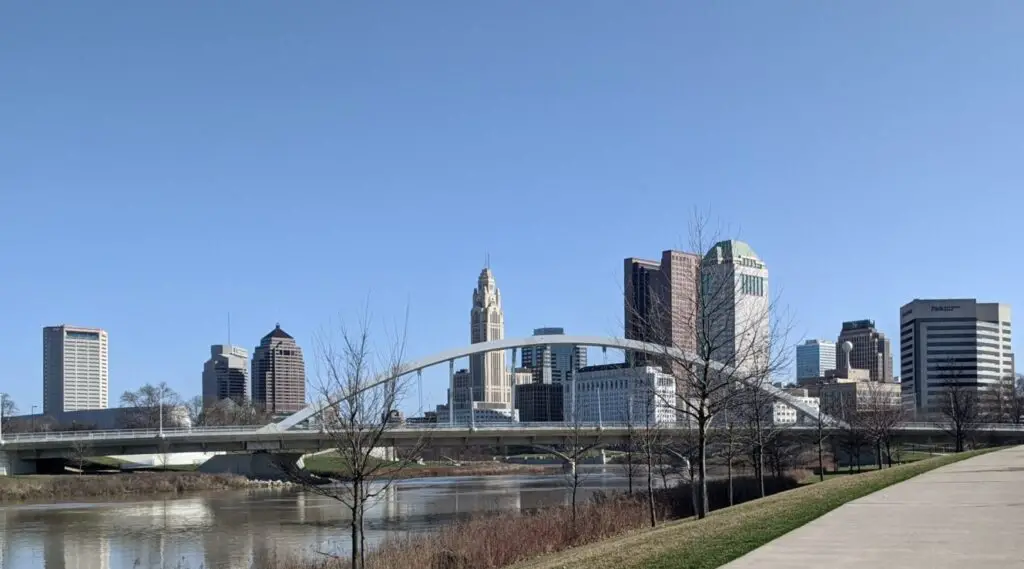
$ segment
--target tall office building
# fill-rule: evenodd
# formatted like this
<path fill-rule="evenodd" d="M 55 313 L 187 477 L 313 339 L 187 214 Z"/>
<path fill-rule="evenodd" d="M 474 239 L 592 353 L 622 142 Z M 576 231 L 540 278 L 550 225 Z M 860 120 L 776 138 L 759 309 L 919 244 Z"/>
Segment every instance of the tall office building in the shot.
<path fill-rule="evenodd" d="M 203 401 L 204 406 L 215 405 L 219 400 L 230 399 L 235 400 L 248 399 L 250 395 L 249 390 L 250 386 L 248 352 L 243 348 L 237 346 L 223 345 L 212 345 L 210 349 L 210 359 L 205 362 L 202 377 Z"/>
<path fill-rule="evenodd" d="M 304 361 L 302 352 L 292 336 L 283 331 L 278 323 L 273 330 L 262 338 L 259 346 L 255 348 L 252 361 L 251 393 L 253 402 L 261 406 L 272 414 L 286 414 L 295 412 L 304 408 L 306 404 L 306 382 Z"/>
<path fill-rule="evenodd" d="M 701 301 L 707 305 L 705 312 L 710 321 L 703 325 L 712 338 L 721 338 L 722 341 L 714 341 L 715 351 L 710 357 L 724 364 L 747 367 L 766 365 L 770 357 L 770 336 L 768 271 L 765 264 L 747 243 L 736 240 L 727 240 L 715 244 L 704 257 L 701 270 Z"/>
<path fill-rule="evenodd" d="M 480 272 L 477 286 L 473 293 L 473 301 L 471 311 L 471 343 L 478 343 L 504 339 L 504 320 L 500 293 L 493 274 L 488 266 Z M 470 370 L 473 386 L 473 399 L 483 403 L 511 406 L 512 388 L 506 372 L 505 354 L 502 350 L 483 354 L 470 355 Z"/>
<path fill-rule="evenodd" d="M 889 383 L 894 382 L 893 369 L 893 361 L 890 340 L 882 333 L 877 330 L 873 320 L 844 321 L 836 344 L 841 345 L 848 340 L 854 346 L 850 353 L 850 367 L 857 369 L 865 369 L 869 371 L 871 381 Z M 837 369 L 846 369 L 845 353 L 841 351 L 837 353 Z"/>
<path fill-rule="evenodd" d="M 1015 373 L 1011 341 L 1011 311 L 1009 305 L 998 303 L 979 303 L 974 299 L 916 299 L 900 308 L 901 387 L 904 401 L 917 412 L 934 413 L 947 383 L 955 382 L 981 393 L 1013 379 Z"/>
<path fill-rule="evenodd" d="M 59 414 L 63 412 L 92 409 L 106 409 L 108 405 L 109 372 L 108 367 L 108 336 L 106 331 L 96 328 L 87 328 L 62 325 L 43 328 L 43 414 Z"/>
<path fill-rule="evenodd" d="M 827 371 L 837 369 L 836 365 L 837 357 L 836 343 L 825 340 L 807 340 L 805 343 L 796 347 L 796 366 L 797 380 L 823 377 Z"/>
<path fill-rule="evenodd" d="M 587 349 L 583 346 L 563 345 L 530 346 L 522 348 L 521 361 L 521 367 L 531 370 L 534 383 L 551 383 L 568 382 L 576 370 L 587 365 Z M 564 335 L 564 328 L 538 328 L 533 331 L 533 336 L 545 336 Z"/>
<path fill-rule="evenodd" d="M 696 349 L 695 323 L 701 264 L 701 257 L 696 254 L 666 249 L 662 254 L 660 262 L 636 258 L 625 258 L 624 263 L 624 321 L 626 338 L 676 347 L 691 351 Z M 643 354 L 631 353 L 626 356 L 639 365 L 648 360 Z"/>

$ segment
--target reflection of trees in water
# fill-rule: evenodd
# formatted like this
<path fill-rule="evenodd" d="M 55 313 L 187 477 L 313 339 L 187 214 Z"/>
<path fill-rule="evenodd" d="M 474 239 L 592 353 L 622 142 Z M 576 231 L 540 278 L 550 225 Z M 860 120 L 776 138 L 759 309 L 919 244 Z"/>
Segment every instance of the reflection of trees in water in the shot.
<path fill-rule="evenodd" d="M 249 569 L 255 561 L 274 561 L 298 555 L 316 556 L 316 551 L 347 552 L 348 511 L 331 498 L 288 491 L 229 492 L 172 500 L 98 505 L 94 507 L 22 508 L 0 510 L 0 569 L 70 568 L 77 569 L 127 569 L 147 567 L 222 569 Z M 371 505 L 367 513 L 367 541 L 374 545 L 387 536 L 434 530 L 445 524 L 488 512 L 532 510 L 563 503 L 566 492 L 561 475 L 545 476 L 501 476 L 399 481 Z M 613 470 L 597 469 L 587 481 L 585 491 L 625 488 L 625 478 Z M 17 566 L 6 567 L 11 552 L 18 554 Z M 34 561 L 24 549 L 39 552 Z"/>

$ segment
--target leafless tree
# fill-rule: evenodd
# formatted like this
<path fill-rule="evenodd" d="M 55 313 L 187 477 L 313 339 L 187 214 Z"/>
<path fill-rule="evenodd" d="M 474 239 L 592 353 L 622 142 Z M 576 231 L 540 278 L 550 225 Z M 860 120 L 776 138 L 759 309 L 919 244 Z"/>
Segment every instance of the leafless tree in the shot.
<path fill-rule="evenodd" d="M 666 439 L 657 412 L 659 400 L 657 393 L 657 377 L 651 382 L 643 381 L 638 372 L 631 380 L 631 389 L 628 403 L 629 429 L 629 437 L 642 457 L 646 478 L 646 499 L 651 527 L 655 527 L 657 523 L 654 477 L 656 468 L 659 464 L 662 446 Z"/>
<path fill-rule="evenodd" d="M 940 372 L 941 382 L 941 391 L 938 395 L 936 403 L 941 427 L 954 440 L 955 452 L 963 452 L 967 444 L 984 417 L 982 402 L 976 382 L 966 375 L 962 361 L 952 359 L 941 366 Z"/>
<path fill-rule="evenodd" d="M 839 449 L 845 451 L 850 461 L 848 467 L 851 472 L 855 465 L 859 473 L 861 469 L 861 457 L 864 448 L 869 442 L 867 430 L 862 415 L 859 411 L 856 394 L 852 392 L 857 387 L 851 384 L 843 389 L 822 391 L 821 402 L 821 410 L 825 413 L 838 420 L 839 431 L 835 440 Z"/>
<path fill-rule="evenodd" d="M 183 404 L 187 412 L 189 418 L 189 422 L 192 427 L 199 427 L 206 426 L 206 417 L 204 399 L 201 395 L 194 396 Z"/>
<path fill-rule="evenodd" d="M 12 423 L 12 418 L 17 414 L 18 410 L 14 400 L 6 393 L 0 393 L 0 420 L 2 420 L 2 424 L 0 424 L 0 431 L 8 431 Z"/>
<path fill-rule="evenodd" d="M 306 490 L 337 500 L 347 508 L 350 516 L 351 569 L 361 569 L 365 564 L 364 517 L 368 504 L 388 491 L 396 477 L 417 459 L 425 439 L 408 445 L 391 460 L 379 454 L 388 446 L 388 431 L 400 423 L 397 409 L 410 383 L 402 374 L 407 318 L 398 334 L 389 334 L 388 344 L 378 354 L 372 341 L 369 316 L 364 314 L 355 330 L 341 325 L 338 333 L 323 333 L 315 340 L 316 374 L 312 387 L 321 406 L 319 425 L 342 465 L 340 471 L 329 475 L 335 484 L 325 485 L 310 480 L 307 474 L 293 469 L 285 470 L 291 479 L 303 485 Z"/>
<path fill-rule="evenodd" d="M 190 416 L 194 416 L 193 425 L 214 426 L 233 426 L 264 425 L 272 422 L 272 415 L 261 406 L 246 398 L 232 398 L 220 400 L 213 404 L 204 406 L 201 397 L 196 397 L 187 404 Z"/>
<path fill-rule="evenodd" d="M 570 414 L 568 425 L 569 431 L 558 447 L 557 452 L 564 462 L 565 474 L 565 484 L 570 493 L 570 500 L 573 529 L 575 532 L 577 519 L 577 500 L 579 491 L 586 479 L 586 474 L 580 467 L 589 453 L 600 447 L 599 430 L 595 427 L 587 425 L 580 420 L 581 412 L 576 406 Z M 578 405 L 574 396 L 573 405 Z"/>
<path fill-rule="evenodd" d="M 715 453 L 719 459 L 725 462 L 726 467 L 728 491 L 728 506 L 734 505 L 734 487 L 735 469 L 737 462 L 742 456 L 744 452 L 744 434 L 741 427 L 742 414 L 735 408 L 738 401 L 734 400 L 724 408 L 721 417 L 720 428 L 715 431 Z"/>
<path fill-rule="evenodd" d="M 766 497 L 765 480 L 765 463 L 768 449 L 775 450 L 776 465 L 780 462 L 778 454 L 777 441 L 786 425 L 775 422 L 775 400 L 764 389 L 765 378 L 752 378 L 750 384 L 739 387 L 740 395 L 735 401 L 735 406 L 742 422 L 741 434 L 745 437 L 748 450 L 761 497 Z"/>
<path fill-rule="evenodd" d="M 172 424 L 172 411 L 180 406 L 180 396 L 163 381 L 157 385 L 146 384 L 135 391 L 126 391 L 120 396 L 121 409 L 121 422 L 124 428 L 158 428 L 162 417 L 164 427 Z"/>
<path fill-rule="evenodd" d="M 699 213 L 694 215 L 690 230 L 689 249 L 697 253 L 693 269 L 699 277 L 698 290 L 688 298 L 675 298 L 668 302 L 660 300 L 666 283 L 654 283 L 645 303 L 641 306 L 630 289 L 626 291 L 627 317 L 632 323 L 627 333 L 633 337 L 661 346 L 640 356 L 659 364 L 677 379 L 676 397 L 668 403 L 685 419 L 692 422 L 697 435 L 696 464 L 698 503 L 698 517 L 705 518 L 709 509 L 707 493 L 707 454 L 709 429 L 715 417 L 729 405 L 729 400 L 739 391 L 733 387 L 770 378 L 784 365 L 785 350 L 776 336 L 779 330 L 771 319 L 777 305 L 768 297 L 767 280 L 752 274 L 739 274 L 753 271 L 760 262 L 741 251 L 727 251 L 708 229 L 707 219 Z M 694 333 L 679 334 L 680 329 Z"/>
<path fill-rule="evenodd" d="M 814 432 L 814 442 L 817 453 L 819 480 L 824 482 L 825 474 L 824 447 L 830 436 L 829 428 L 833 426 L 833 423 L 826 419 L 827 415 L 821 411 L 819 398 L 819 412 L 813 420 Z"/>
<path fill-rule="evenodd" d="M 92 448 L 88 441 L 83 439 L 78 439 L 71 442 L 67 457 L 77 469 L 79 474 L 84 473 L 85 464 L 88 462 Z"/>
<path fill-rule="evenodd" d="M 870 382 L 857 399 L 863 398 L 864 402 L 858 402 L 860 420 L 866 432 L 867 439 L 874 444 L 876 459 L 879 469 L 883 468 L 883 450 L 888 466 L 892 467 L 892 445 L 895 433 L 906 421 L 906 413 L 903 408 L 899 390 L 891 387 L 899 385 Z"/>
<path fill-rule="evenodd" d="M 641 467 L 637 460 L 638 459 L 637 452 L 642 434 L 636 423 L 643 418 L 635 417 L 634 408 L 636 402 L 633 400 L 634 394 L 637 390 L 631 390 L 629 394 L 626 406 L 626 416 L 627 438 L 624 448 L 624 468 L 627 481 L 627 494 L 632 495 L 634 491 L 634 480 L 639 475 Z"/>

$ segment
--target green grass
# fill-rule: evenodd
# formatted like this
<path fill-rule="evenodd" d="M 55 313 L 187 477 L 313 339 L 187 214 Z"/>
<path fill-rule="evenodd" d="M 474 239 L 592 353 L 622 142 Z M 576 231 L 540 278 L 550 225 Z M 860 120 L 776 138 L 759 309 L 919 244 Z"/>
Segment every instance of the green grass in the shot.
<path fill-rule="evenodd" d="M 813 520 L 846 503 L 939 467 L 988 452 L 990 449 L 932 458 L 883 470 L 877 470 L 851 476 L 841 476 L 762 499 L 714 512 L 704 520 L 691 519 L 665 524 L 656 529 L 640 531 L 621 537 L 542 558 L 516 566 L 522 569 L 715 569 Z"/>

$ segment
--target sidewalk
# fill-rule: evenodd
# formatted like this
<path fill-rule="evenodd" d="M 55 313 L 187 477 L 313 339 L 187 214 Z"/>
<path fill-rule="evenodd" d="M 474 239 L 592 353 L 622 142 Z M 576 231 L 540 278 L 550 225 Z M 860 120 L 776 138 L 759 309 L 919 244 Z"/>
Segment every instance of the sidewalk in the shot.
<path fill-rule="evenodd" d="M 913 568 L 940 569 L 1024 568 L 1024 447 L 1015 447 L 970 459 L 940 468 L 842 506 L 820 518 L 724 566 L 728 569 L 854 568 L 899 569 Z"/>

